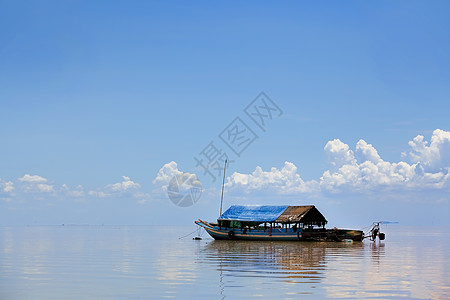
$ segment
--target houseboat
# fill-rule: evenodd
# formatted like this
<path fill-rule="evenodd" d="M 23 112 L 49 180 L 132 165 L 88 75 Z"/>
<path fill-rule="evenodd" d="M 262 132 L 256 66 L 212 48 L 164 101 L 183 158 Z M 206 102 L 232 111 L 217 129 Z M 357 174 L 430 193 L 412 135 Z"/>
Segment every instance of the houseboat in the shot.
<path fill-rule="evenodd" d="M 210 236 L 217 240 L 256 240 L 279 241 L 362 241 L 364 237 L 364 232 L 359 230 L 338 229 L 336 228 L 330 229 L 324 228 L 328 221 L 325 218 L 314 205 L 303 206 L 271 205 L 233 205 L 227 210 L 217 219 L 217 223 L 207 222 L 199 219 L 194 223 L 206 230 Z"/>
<path fill-rule="evenodd" d="M 325 227 L 328 222 L 325 218 L 314 205 L 303 206 L 273 205 L 233 205 L 222 214 L 223 197 L 227 160 L 225 160 L 223 176 L 219 218 L 216 223 L 200 220 L 194 221 L 196 225 L 200 226 L 206 230 L 210 236 L 217 240 L 254 240 L 277 241 L 361 241 L 366 237 L 373 241 L 378 237 L 380 241 L 385 239 L 385 234 L 380 232 L 379 228 L 380 222 L 373 223 L 372 227 L 366 235 L 360 230 L 338 229 L 339 228 L 328 229 Z"/>

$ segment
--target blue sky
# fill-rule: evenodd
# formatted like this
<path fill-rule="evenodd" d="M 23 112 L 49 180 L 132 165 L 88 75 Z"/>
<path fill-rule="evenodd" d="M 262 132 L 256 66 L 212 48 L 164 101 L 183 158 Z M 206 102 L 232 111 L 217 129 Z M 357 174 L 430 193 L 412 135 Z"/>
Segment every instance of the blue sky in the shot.
<path fill-rule="evenodd" d="M 419 219 L 424 224 L 448 224 L 449 199 L 450 63 L 450 5 L 447 1 L 345 2 L 285 2 L 281 4 L 270 2 L 184 3 L 180 2 L 60 1 L 1 1 L 0 6 L 0 158 L 0 225 L 27 224 L 190 224 L 196 218 L 215 219 L 218 213 L 220 183 L 211 181 L 196 164 L 194 157 L 213 140 L 222 146 L 218 136 L 236 116 L 255 130 L 258 137 L 239 157 L 234 156 L 228 172 L 225 205 L 246 203 L 315 204 L 333 224 L 364 224 L 387 218 L 409 224 Z M 195 174 L 204 189 L 198 203 L 184 208 L 174 205 L 167 196 L 168 178 L 178 172 Z M 263 90 L 284 113 L 272 119 L 263 133 L 245 114 L 244 109 Z M 259 166 L 265 173 L 253 174 Z M 374 149 L 381 160 L 373 157 Z"/>

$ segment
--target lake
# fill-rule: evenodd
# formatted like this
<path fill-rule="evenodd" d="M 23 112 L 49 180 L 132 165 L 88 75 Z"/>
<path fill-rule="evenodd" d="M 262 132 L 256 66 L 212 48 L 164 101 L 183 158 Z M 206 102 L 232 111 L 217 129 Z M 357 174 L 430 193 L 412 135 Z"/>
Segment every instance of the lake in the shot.
<path fill-rule="evenodd" d="M 179 239 L 195 229 L 194 225 L 184 227 L 140 226 L 52 226 L 0 227 L 0 299 L 238 299 L 297 299 L 301 298 L 380 299 L 450 299 L 450 234 L 449 228 L 425 227 L 407 227 L 399 225 L 384 225 L 381 230 L 386 233 L 386 240 L 382 242 L 329 243 L 325 242 L 270 242 L 214 241 L 203 232 L 201 241 L 192 240 L 193 235 Z"/>

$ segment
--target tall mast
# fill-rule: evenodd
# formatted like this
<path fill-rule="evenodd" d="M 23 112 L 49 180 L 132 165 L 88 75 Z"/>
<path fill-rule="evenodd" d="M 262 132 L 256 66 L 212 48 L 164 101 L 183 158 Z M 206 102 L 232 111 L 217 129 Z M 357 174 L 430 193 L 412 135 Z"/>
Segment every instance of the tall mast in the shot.
<path fill-rule="evenodd" d="M 223 198 L 224 186 L 225 176 L 225 172 L 226 168 L 227 160 L 225 160 L 223 176 L 222 188 L 221 197 L 220 209 L 220 213 L 219 218 L 222 214 L 222 210 Z"/>

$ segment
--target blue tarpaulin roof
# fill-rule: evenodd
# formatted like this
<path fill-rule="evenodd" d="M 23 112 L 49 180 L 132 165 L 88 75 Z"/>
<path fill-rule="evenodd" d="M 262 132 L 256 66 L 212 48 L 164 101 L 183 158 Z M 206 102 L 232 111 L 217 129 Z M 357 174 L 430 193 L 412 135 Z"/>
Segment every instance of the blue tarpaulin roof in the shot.
<path fill-rule="evenodd" d="M 220 216 L 218 220 L 233 220 L 240 221 L 263 222 L 272 222 L 276 220 L 288 207 L 287 205 L 279 206 L 272 206 L 268 205 L 258 206 L 257 205 L 253 206 L 233 205 L 226 211 Z"/>

